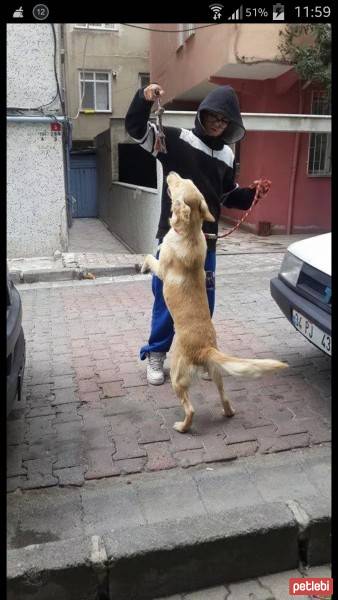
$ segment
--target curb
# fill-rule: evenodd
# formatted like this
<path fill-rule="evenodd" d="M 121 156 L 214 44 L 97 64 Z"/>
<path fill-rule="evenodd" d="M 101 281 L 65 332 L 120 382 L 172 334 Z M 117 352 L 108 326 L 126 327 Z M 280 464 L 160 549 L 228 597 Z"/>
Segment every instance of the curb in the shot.
<path fill-rule="evenodd" d="M 44 282 L 94 279 L 98 277 L 115 276 L 132 275 L 140 273 L 140 265 L 136 263 L 134 265 L 126 266 L 104 267 L 91 267 L 84 269 L 65 269 L 52 271 L 49 269 L 43 270 L 9 271 L 9 275 L 14 284 Z M 87 276 L 91 274 L 95 276 L 94 278 Z"/>
<path fill-rule="evenodd" d="M 330 562 L 330 534 L 331 524 L 329 499 L 312 496 L 300 501 L 270 502 L 232 510 L 151 524 L 146 524 L 109 531 L 100 536 L 96 535 L 34 545 L 7 551 L 7 600 L 27 600 L 34 594 L 35 600 L 42 600 L 51 596 L 55 600 L 150 600 L 156 597 L 197 590 L 203 588 L 293 569 L 303 565 L 314 566 Z"/>

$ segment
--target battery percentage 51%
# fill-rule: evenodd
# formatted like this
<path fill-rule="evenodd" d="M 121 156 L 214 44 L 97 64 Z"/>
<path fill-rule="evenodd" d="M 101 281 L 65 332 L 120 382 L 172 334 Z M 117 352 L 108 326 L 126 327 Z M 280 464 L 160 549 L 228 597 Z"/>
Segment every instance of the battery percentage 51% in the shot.
<path fill-rule="evenodd" d="M 247 7 L 245 9 L 245 16 L 248 18 L 268 18 L 269 16 L 269 12 L 267 8 L 261 8 L 253 7 L 255 8 Z"/>

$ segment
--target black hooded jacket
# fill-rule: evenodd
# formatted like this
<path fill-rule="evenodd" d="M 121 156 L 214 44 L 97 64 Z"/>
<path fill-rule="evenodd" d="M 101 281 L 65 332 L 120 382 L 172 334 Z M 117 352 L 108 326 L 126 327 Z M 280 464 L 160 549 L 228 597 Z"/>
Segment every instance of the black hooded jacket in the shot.
<path fill-rule="evenodd" d="M 204 233 L 217 233 L 221 206 L 246 210 L 250 207 L 255 195 L 255 189 L 235 187 L 235 164 L 234 153 L 228 144 L 232 144 L 242 139 L 245 133 L 237 97 L 231 86 L 221 86 L 209 93 L 199 106 L 194 128 L 190 130 L 171 127 L 163 127 L 166 139 L 167 154 L 154 150 L 156 127 L 155 123 L 149 121 L 152 103 L 144 98 L 143 89 L 138 90 L 128 110 L 125 121 L 126 130 L 132 138 L 161 162 L 163 169 L 163 182 L 160 219 L 156 238 L 161 239 L 168 232 L 171 202 L 167 192 L 166 177 L 170 171 L 176 171 L 182 178 L 190 178 L 205 197 L 210 211 L 215 218 L 215 223 L 203 222 Z M 200 119 L 203 109 L 223 114 L 230 122 L 221 136 L 215 138 L 207 135 Z M 209 249 L 215 249 L 216 240 L 207 240 Z"/>

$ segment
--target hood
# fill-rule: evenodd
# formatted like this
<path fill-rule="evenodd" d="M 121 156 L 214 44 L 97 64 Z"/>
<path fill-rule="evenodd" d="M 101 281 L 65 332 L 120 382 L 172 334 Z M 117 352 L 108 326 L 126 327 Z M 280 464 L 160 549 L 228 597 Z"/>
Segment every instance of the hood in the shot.
<path fill-rule="evenodd" d="M 199 106 L 195 122 L 195 127 L 193 132 L 210 146 L 215 148 L 221 148 L 223 144 L 232 144 L 242 139 L 245 134 L 245 130 L 241 116 L 239 102 L 236 93 L 230 85 L 221 86 L 209 93 Z M 214 138 L 207 136 L 201 120 L 201 112 L 205 110 L 216 112 L 221 114 L 230 121 L 227 127 L 221 136 Z"/>
<path fill-rule="evenodd" d="M 321 271 L 331 276 L 331 233 L 326 233 L 299 241 L 293 243 L 288 247 L 288 251 L 304 262 Z"/>

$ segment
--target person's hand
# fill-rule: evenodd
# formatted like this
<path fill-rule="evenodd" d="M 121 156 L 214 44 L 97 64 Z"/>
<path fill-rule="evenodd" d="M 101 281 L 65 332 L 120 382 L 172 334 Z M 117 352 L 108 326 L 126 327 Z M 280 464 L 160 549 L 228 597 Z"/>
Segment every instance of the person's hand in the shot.
<path fill-rule="evenodd" d="M 149 84 L 143 91 L 145 99 L 149 101 L 153 101 L 155 100 L 164 94 L 164 90 L 162 88 L 159 84 Z"/>
<path fill-rule="evenodd" d="M 268 179 L 263 177 L 259 179 L 254 181 L 249 187 L 252 189 L 256 189 L 257 194 L 257 198 L 260 199 L 266 195 L 269 191 L 271 186 L 271 181 Z"/>

